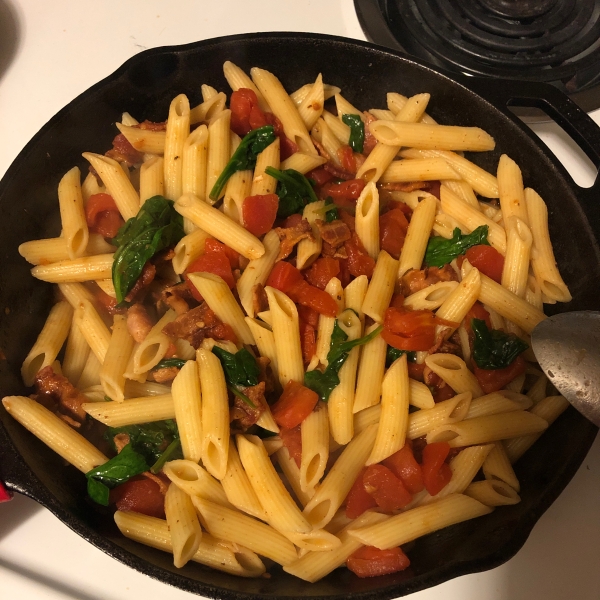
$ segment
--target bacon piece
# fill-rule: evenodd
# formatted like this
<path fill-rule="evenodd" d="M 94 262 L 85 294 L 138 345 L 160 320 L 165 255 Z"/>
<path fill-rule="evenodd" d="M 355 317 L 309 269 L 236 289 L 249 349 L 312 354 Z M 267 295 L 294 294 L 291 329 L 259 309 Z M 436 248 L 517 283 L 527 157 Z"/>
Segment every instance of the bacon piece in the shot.
<path fill-rule="evenodd" d="M 362 112 L 364 124 L 365 134 L 363 148 L 363 154 L 367 157 L 377 144 L 377 141 L 373 134 L 371 133 L 369 125 L 372 122 L 377 121 L 377 118 L 370 113 L 366 111 Z M 356 168 L 361 168 L 358 164 Z"/>
<path fill-rule="evenodd" d="M 396 191 L 409 192 L 422 189 L 429 189 L 429 182 L 423 181 L 415 181 L 413 182 L 401 182 L 385 183 L 381 184 L 381 191 Z"/>
<path fill-rule="evenodd" d="M 194 299 L 186 281 L 163 288 L 160 295 L 160 300 L 166 305 L 173 309 L 179 316 L 190 310 L 189 303 Z"/>
<path fill-rule="evenodd" d="M 59 410 L 63 410 L 65 415 L 76 420 L 79 424 L 86 419 L 86 414 L 81 405 L 89 400 L 76 388 L 71 384 L 67 378 L 54 372 L 51 366 L 47 366 L 36 373 L 35 384 L 36 390 L 42 404 L 51 400 L 57 401 Z"/>
<path fill-rule="evenodd" d="M 278 382 L 270 366 L 271 360 L 266 357 L 259 356 L 256 360 L 259 370 L 259 377 L 258 375 L 259 382 L 265 382 L 265 393 L 270 393 L 276 390 L 278 386 Z"/>
<path fill-rule="evenodd" d="M 351 238 L 351 233 L 350 229 L 346 223 L 339 219 L 337 219 L 328 223 L 320 219 L 316 219 L 315 224 L 319 230 L 322 240 L 328 244 L 334 249 L 339 248 L 343 243 Z"/>
<path fill-rule="evenodd" d="M 407 272 L 401 279 L 401 291 L 404 296 L 407 297 L 429 286 L 442 281 L 459 281 L 456 273 L 450 265 L 445 265 L 441 268 L 435 267 L 430 267 L 420 270 L 412 270 Z"/>
<path fill-rule="evenodd" d="M 328 163 L 331 162 L 331 157 L 322 144 L 313 138 L 312 139 L 313 143 L 317 149 L 320 155 L 328 161 Z"/>
<path fill-rule="evenodd" d="M 156 475 L 149 471 L 145 471 L 140 475 L 152 481 L 158 485 L 160 493 L 164 496 L 167 492 L 168 488 L 170 484 L 170 480 L 168 480 L 164 474 Z"/>
<path fill-rule="evenodd" d="M 167 125 L 167 121 L 161 122 L 155 122 L 145 120 L 134 127 L 142 130 L 159 131 L 166 131 Z"/>
<path fill-rule="evenodd" d="M 152 328 L 153 324 L 144 306 L 139 303 L 135 303 L 127 310 L 127 327 L 129 332 L 136 342 L 138 343 L 142 343 Z"/>
<path fill-rule="evenodd" d="M 355 174 L 352 173 L 340 167 L 329 161 L 322 166 L 326 171 L 330 173 L 336 178 L 346 180 L 351 180 L 355 179 Z"/>
<path fill-rule="evenodd" d="M 313 239 L 311 224 L 306 219 L 302 219 L 299 223 L 291 227 L 282 228 L 280 227 L 274 228 L 279 237 L 281 243 L 279 253 L 276 260 L 279 261 L 284 259 L 291 254 L 295 245 L 303 239 Z"/>
<path fill-rule="evenodd" d="M 265 390 L 265 383 L 260 381 L 257 385 L 249 387 L 243 387 L 239 390 L 253 403 L 254 408 L 237 396 L 234 397 L 234 405 L 230 411 L 230 421 L 235 422 L 236 426 L 245 431 L 259 420 L 260 416 L 265 412 L 267 405 L 264 394 Z"/>
<path fill-rule="evenodd" d="M 141 164 L 143 161 L 143 154 L 134 148 L 123 134 L 118 134 L 113 140 L 113 148 L 104 154 L 106 156 L 115 160 L 121 163 L 125 163 L 127 167 L 131 167 L 137 164 Z"/>
<path fill-rule="evenodd" d="M 259 284 L 254 285 L 251 291 L 252 293 L 252 302 L 253 310 L 255 315 L 260 312 L 265 311 L 269 309 L 268 300 L 263 284 L 257 283 Z"/>
<path fill-rule="evenodd" d="M 326 242 L 323 242 L 322 247 L 321 255 L 324 257 L 338 259 L 343 259 L 348 258 L 348 254 L 345 246 L 337 247 L 332 246 Z"/>
<path fill-rule="evenodd" d="M 228 337 L 224 338 L 223 334 L 228 326 L 222 323 L 204 301 L 201 305 L 179 316 L 173 321 L 165 326 L 162 331 L 166 335 L 173 339 L 181 338 L 187 340 L 196 350 L 200 345 L 205 338 L 222 339 L 231 339 Z"/>
<path fill-rule="evenodd" d="M 131 442 L 130 437 L 128 433 L 123 432 L 116 434 L 113 438 L 113 442 L 115 446 L 117 453 L 120 453 L 123 449 L 126 446 Z"/>
<path fill-rule="evenodd" d="M 152 372 L 152 375 L 155 382 L 160 383 L 164 383 L 172 380 L 176 377 L 180 370 L 178 367 L 166 367 L 164 368 L 158 369 Z"/>
<path fill-rule="evenodd" d="M 146 290 L 150 284 L 154 279 L 156 275 L 156 266 L 148 261 L 144 266 L 139 277 L 125 298 L 125 301 L 132 302 L 138 297 L 143 296 L 142 292 Z"/>

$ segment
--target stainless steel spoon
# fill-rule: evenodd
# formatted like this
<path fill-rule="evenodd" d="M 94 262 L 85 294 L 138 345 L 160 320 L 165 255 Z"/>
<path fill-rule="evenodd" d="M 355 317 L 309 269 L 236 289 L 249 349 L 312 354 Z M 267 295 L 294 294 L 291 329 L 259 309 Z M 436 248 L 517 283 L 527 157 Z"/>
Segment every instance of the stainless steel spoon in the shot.
<path fill-rule="evenodd" d="M 555 315 L 539 323 L 532 332 L 531 340 L 533 350 L 542 369 L 559 392 L 581 413 L 593 423 L 600 427 L 600 312 L 582 311 Z"/>

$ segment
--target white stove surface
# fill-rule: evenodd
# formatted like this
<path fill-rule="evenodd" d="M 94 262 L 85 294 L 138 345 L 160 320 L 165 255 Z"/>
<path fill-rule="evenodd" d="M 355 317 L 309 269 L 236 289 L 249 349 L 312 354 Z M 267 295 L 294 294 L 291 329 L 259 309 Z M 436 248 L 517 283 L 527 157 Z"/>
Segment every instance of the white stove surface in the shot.
<path fill-rule="evenodd" d="M 223 35 L 262 31 L 306 31 L 332 34 L 364 40 L 351 0 L 147 0 L 52 0 L 0 0 L 0 177 L 26 143 L 59 109 L 141 50 L 158 46 L 182 44 Z M 484 573 L 465 576 L 411 596 L 410 600 L 600 600 L 600 443 L 597 439 L 581 468 L 562 495 L 539 521 L 522 550 L 505 565 Z M 163 600 L 192 600 L 193 595 L 163 584 L 118 563 L 77 536 L 50 513 L 25 497 L 17 496 L 10 502 L 0 506 L 0 598 L 59 600 L 128 600 L 132 598 L 159 598 Z M 581 159 L 581 154 L 555 124 L 536 125 L 536 131 L 560 158 L 577 182 L 588 187 L 595 177 L 595 169 Z M 600 124 L 600 110 L 591 116 Z"/>

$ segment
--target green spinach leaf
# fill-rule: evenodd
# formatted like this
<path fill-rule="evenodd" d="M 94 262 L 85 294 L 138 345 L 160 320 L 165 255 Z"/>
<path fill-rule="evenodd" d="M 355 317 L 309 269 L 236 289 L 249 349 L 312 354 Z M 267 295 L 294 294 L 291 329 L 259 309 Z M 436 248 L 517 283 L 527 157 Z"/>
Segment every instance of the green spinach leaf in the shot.
<path fill-rule="evenodd" d="M 114 256 L 112 271 L 112 277 L 118 303 L 122 303 L 129 292 L 141 274 L 146 263 L 158 252 L 177 243 L 185 234 L 183 228 L 183 217 L 173 208 L 173 202 L 161 196 L 155 196 L 145 201 L 138 214 L 127 221 L 124 226 L 120 228 L 116 236 L 112 241 L 118 248 Z"/>
<path fill-rule="evenodd" d="M 315 370 L 305 373 L 304 384 L 318 394 L 323 401 L 328 401 L 330 394 L 340 382 L 339 377 L 339 371 L 348 357 L 350 352 L 354 347 L 366 344 L 377 336 L 381 332 L 382 326 L 378 327 L 367 335 L 357 339 L 348 341 L 348 336 L 341 328 L 336 320 L 331 338 L 330 349 L 327 356 L 328 364 L 324 371 Z"/>
<path fill-rule="evenodd" d="M 349 141 L 349 145 L 354 152 L 362 153 L 364 146 L 365 129 L 364 124 L 360 116 L 355 114 L 344 114 L 342 117 L 342 122 L 349 126 L 351 131 Z"/>
<path fill-rule="evenodd" d="M 255 358 L 247 349 L 243 348 L 234 354 L 227 351 L 215 345 L 211 351 L 219 358 L 224 371 L 226 380 L 228 384 L 250 387 L 258 384 L 260 371 Z"/>
<path fill-rule="evenodd" d="M 426 266 L 430 266 L 441 267 L 449 263 L 474 245 L 489 245 L 488 239 L 488 225 L 483 225 L 478 227 L 471 233 L 466 235 L 462 235 L 459 228 L 454 228 L 452 239 L 447 239 L 440 237 L 434 237 L 429 240 L 426 250 L 424 261 Z"/>
<path fill-rule="evenodd" d="M 150 470 L 154 475 L 160 472 L 167 461 L 183 458 L 183 455 L 181 451 L 181 441 L 179 437 L 176 437 L 169 445 L 152 466 Z"/>
<path fill-rule="evenodd" d="M 148 470 L 149 468 L 144 457 L 133 449 L 132 444 L 127 444 L 119 454 L 102 465 L 98 466 L 86 473 L 88 493 L 92 500 L 107 507 L 109 499 L 109 490 Z"/>
<path fill-rule="evenodd" d="M 406 353 L 408 362 L 416 362 L 416 352 L 412 351 L 406 351 L 395 348 L 389 345 L 388 344 L 386 354 L 386 368 L 389 368 L 393 362 L 401 356 Z"/>
<path fill-rule="evenodd" d="M 168 420 L 153 422 L 142 424 L 108 428 L 104 435 L 104 437 L 115 450 L 114 437 L 120 433 L 124 433 L 128 435 L 133 449 L 144 457 L 148 464 L 153 464 L 161 456 L 172 441 L 179 438 L 178 428 L 174 420 Z"/>
<path fill-rule="evenodd" d="M 250 169 L 254 169 L 259 154 L 266 148 L 275 141 L 276 137 L 273 126 L 267 125 L 251 131 L 244 137 L 215 183 L 209 195 L 212 200 L 216 201 L 219 197 L 226 183 L 233 174 L 238 171 Z"/>
<path fill-rule="evenodd" d="M 329 223 L 335 220 L 339 219 L 339 212 L 337 207 L 330 196 L 328 196 L 325 201 L 324 207 L 325 215 L 325 222 Z"/>
<path fill-rule="evenodd" d="M 317 201 L 318 199 L 310 182 L 304 175 L 293 169 L 279 170 L 272 167 L 268 167 L 264 170 L 267 174 L 273 177 L 278 181 L 277 190 L 277 194 L 279 198 L 279 205 L 277 215 L 280 218 L 286 218 L 293 214 L 302 213 L 306 204 Z"/>
<path fill-rule="evenodd" d="M 171 358 L 167 359 L 160 360 L 150 371 L 154 371 L 165 368 L 176 367 L 180 369 L 184 366 L 187 360 L 176 358 Z"/>
<path fill-rule="evenodd" d="M 473 350 L 473 359 L 479 368 L 496 370 L 508 367 L 517 357 L 520 354 L 530 346 L 514 334 L 508 334 L 498 330 L 489 330 L 484 320 L 476 319 L 471 319 L 471 327 L 475 335 Z"/>

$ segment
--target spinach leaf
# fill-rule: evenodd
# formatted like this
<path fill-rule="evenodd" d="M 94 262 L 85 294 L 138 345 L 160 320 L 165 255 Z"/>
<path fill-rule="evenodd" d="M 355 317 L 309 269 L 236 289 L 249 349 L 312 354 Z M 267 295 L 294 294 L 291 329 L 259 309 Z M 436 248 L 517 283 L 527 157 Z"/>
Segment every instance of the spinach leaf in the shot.
<path fill-rule="evenodd" d="M 473 350 L 473 358 L 478 367 L 482 369 L 490 369 L 494 370 L 506 368 L 516 359 L 518 355 L 528 348 L 528 344 L 513 334 L 507 334 L 498 330 L 489 330 L 484 320 L 476 319 L 471 319 L 471 327 L 475 335 Z"/>
<path fill-rule="evenodd" d="M 148 464 L 153 464 L 163 453 L 169 444 L 174 440 L 179 438 L 178 428 L 174 420 L 167 420 L 135 425 L 108 428 L 104 435 L 104 437 L 115 451 L 114 438 L 117 434 L 124 433 L 129 435 L 130 443 L 134 450 L 143 456 L 146 460 Z"/>
<path fill-rule="evenodd" d="M 329 223 L 335 220 L 339 219 L 339 213 L 337 207 L 330 196 L 328 196 L 325 201 L 324 207 L 325 215 L 325 222 Z"/>
<path fill-rule="evenodd" d="M 278 181 L 277 190 L 277 194 L 279 198 L 279 205 L 277 215 L 280 218 L 285 218 L 293 214 L 302 212 L 306 204 L 317 201 L 318 199 L 308 179 L 301 173 L 293 169 L 279 170 L 272 167 L 267 167 L 264 172 L 273 177 Z"/>
<path fill-rule="evenodd" d="M 183 458 L 181 450 L 181 441 L 179 437 L 176 437 L 169 445 L 152 466 L 150 470 L 154 475 L 160 472 L 166 462 L 170 460 L 174 460 L 179 458 Z"/>
<path fill-rule="evenodd" d="M 176 367 L 181 369 L 187 361 L 183 359 L 175 358 L 171 358 L 167 359 L 160 360 L 151 370 L 152 371 L 158 370 L 164 368 Z"/>
<path fill-rule="evenodd" d="M 228 384 L 250 387 L 258 384 L 260 371 L 256 361 L 253 355 L 248 350 L 244 348 L 233 354 L 215 345 L 211 351 L 219 358 L 224 371 L 226 380 Z"/>
<path fill-rule="evenodd" d="M 226 183 L 233 174 L 238 171 L 250 169 L 254 169 L 258 155 L 276 139 L 273 126 L 267 125 L 251 131 L 244 137 L 215 183 L 209 195 L 210 199 L 216 201 L 219 197 Z"/>
<path fill-rule="evenodd" d="M 176 244 L 184 236 L 182 216 L 175 211 L 172 201 L 168 200 L 161 196 L 154 196 L 146 201 L 136 216 L 131 218 L 119 230 L 116 237 L 112 241 L 118 248 L 114 256 L 112 271 L 112 277 L 118 303 L 122 303 L 142 272 L 145 265 L 155 254 L 163 249 Z"/>
<path fill-rule="evenodd" d="M 382 326 L 378 327 L 367 335 L 357 339 L 348 341 L 347 335 L 341 328 L 336 320 L 331 338 L 330 349 L 327 356 L 328 365 L 324 371 L 315 370 L 305 373 L 304 384 L 318 394 L 323 401 L 328 401 L 330 395 L 334 388 L 340 383 L 339 376 L 339 371 L 348 357 L 350 352 L 354 347 L 366 344 L 377 336 L 381 332 Z"/>
<path fill-rule="evenodd" d="M 406 351 L 395 348 L 389 345 L 388 344 L 386 354 L 386 368 L 389 368 L 393 362 L 401 356 L 406 353 L 408 362 L 416 362 L 416 352 L 412 351 Z"/>
<path fill-rule="evenodd" d="M 342 117 L 342 122 L 349 126 L 351 131 L 349 141 L 350 146 L 354 152 L 363 153 L 365 132 L 364 123 L 359 115 L 351 114 L 344 114 Z"/>
<path fill-rule="evenodd" d="M 109 498 L 109 490 L 148 470 L 148 465 L 144 457 L 133 449 L 132 444 L 127 444 L 119 454 L 102 465 L 98 466 L 86 473 L 88 493 L 92 500 L 107 507 Z"/>
<path fill-rule="evenodd" d="M 478 227 L 470 234 L 462 235 L 459 228 L 454 228 L 452 239 L 447 239 L 440 237 L 434 237 L 429 240 L 426 250 L 424 261 L 426 266 L 432 266 L 441 267 L 450 262 L 473 246 L 478 245 L 490 245 L 487 239 L 488 235 L 488 225 L 483 225 Z"/>

